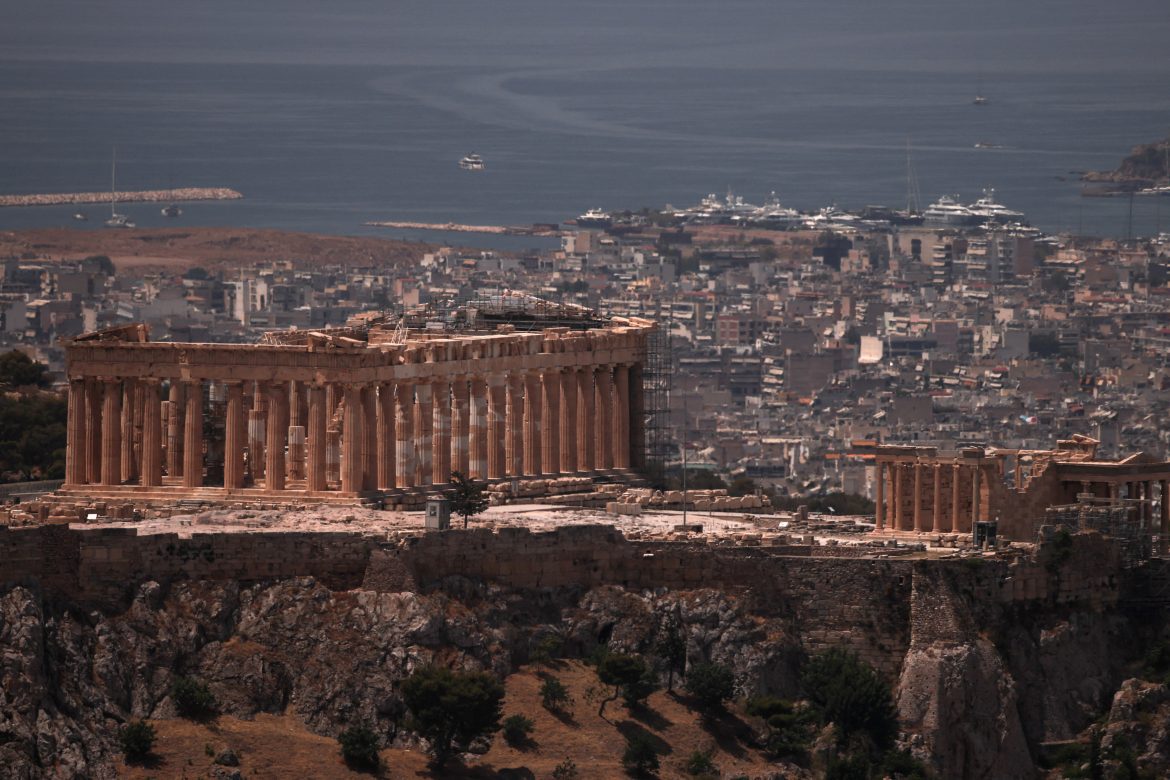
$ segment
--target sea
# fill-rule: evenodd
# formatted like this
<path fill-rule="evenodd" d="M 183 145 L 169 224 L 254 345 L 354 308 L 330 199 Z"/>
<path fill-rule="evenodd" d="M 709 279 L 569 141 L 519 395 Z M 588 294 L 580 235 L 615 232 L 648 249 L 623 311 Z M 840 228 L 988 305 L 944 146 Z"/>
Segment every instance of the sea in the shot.
<path fill-rule="evenodd" d="M 798 208 L 926 205 L 945 193 L 972 202 L 987 188 L 1043 230 L 1126 237 L 1170 231 L 1170 197 L 1092 199 L 1080 195 L 1079 171 L 1114 168 L 1134 145 L 1170 135 L 1170 9 L 1164 0 L 882 0 L 332 0 L 201 0 L 197 2 L 41 0 L 7 6 L 0 29 L 0 194 L 109 190 L 115 148 L 118 188 L 231 187 L 246 195 L 241 201 L 184 204 L 180 219 L 165 219 L 156 203 L 119 206 L 141 226 L 242 226 L 477 243 L 475 236 L 365 227 L 368 220 L 507 225 L 561 222 L 590 208 L 617 209 L 692 205 L 708 193 L 733 193 L 760 204 L 774 191 L 783 204 Z M 74 222 L 75 207 L 0 208 L 0 229 L 99 226 L 109 208 L 84 206 L 89 222 Z M 486 171 L 464 172 L 457 161 L 472 151 L 485 158 Z"/>

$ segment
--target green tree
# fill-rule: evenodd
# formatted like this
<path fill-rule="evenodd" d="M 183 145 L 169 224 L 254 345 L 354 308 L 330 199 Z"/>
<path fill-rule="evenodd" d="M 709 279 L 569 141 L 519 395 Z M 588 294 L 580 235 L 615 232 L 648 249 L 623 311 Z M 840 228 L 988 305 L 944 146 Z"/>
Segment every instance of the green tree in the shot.
<path fill-rule="evenodd" d="M 513 747 L 523 746 L 530 741 L 531 735 L 535 728 L 535 720 L 521 714 L 514 714 L 503 720 L 502 733 L 506 742 Z"/>
<path fill-rule="evenodd" d="M 604 718 L 604 708 L 610 702 L 622 697 L 627 705 L 632 708 L 642 705 L 646 699 L 657 687 L 652 673 L 642 658 L 625 654 L 612 653 L 606 655 L 600 662 L 597 669 L 598 678 L 603 683 L 613 688 L 612 695 L 602 700 L 599 707 L 598 716 Z"/>
<path fill-rule="evenodd" d="M 499 729 L 504 689 L 501 683 L 490 674 L 479 672 L 456 672 L 440 667 L 427 667 L 418 670 L 402 684 L 403 699 L 412 716 L 410 728 L 430 742 L 435 765 L 441 767 L 457 751 L 465 751 L 475 739 L 493 733 Z"/>
<path fill-rule="evenodd" d="M 217 707 L 216 699 L 205 682 L 195 678 L 185 677 L 177 677 L 173 683 L 171 695 L 177 710 L 181 716 L 197 720 L 207 719 L 215 715 Z"/>
<path fill-rule="evenodd" d="M 0 355 L 0 386 L 11 388 L 20 387 L 47 387 L 49 383 L 46 366 L 31 359 L 24 353 L 18 350 L 11 350 Z"/>
<path fill-rule="evenodd" d="M 667 690 L 673 693 L 673 681 L 675 673 L 684 674 L 686 670 L 686 654 L 687 646 L 677 617 L 670 613 L 660 623 L 654 647 L 654 652 L 666 668 L 668 681 Z"/>
<path fill-rule="evenodd" d="M 540 689 L 541 700 L 544 708 L 552 712 L 560 712 L 571 703 L 571 698 L 565 685 L 554 677 L 546 677 L 543 682 Z"/>
<path fill-rule="evenodd" d="M 883 753 L 893 747 L 898 728 L 895 705 L 890 688 L 873 668 L 848 651 L 834 649 L 810 658 L 802 672 L 801 683 L 807 697 L 823 721 L 836 724 L 843 745 L 855 735 L 860 734 L 868 736 L 878 753 Z"/>
<path fill-rule="evenodd" d="M 463 526 L 467 528 L 470 517 L 477 515 L 485 510 L 488 506 L 488 501 L 484 494 L 484 488 L 482 484 L 477 484 L 457 470 L 452 472 L 451 481 L 454 486 L 451 492 L 450 502 L 452 510 L 463 517 Z"/>
<path fill-rule="evenodd" d="M 144 720 L 139 720 L 127 724 L 119 733 L 118 737 L 120 746 L 125 757 L 128 762 L 141 761 L 150 755 L 156 740 L 156 732 L 152 725 Z"/>
<path fill-rule="evenodd" d="M 746 713 L 764 719 L 766 726 L 764 741 L 764 747 L 769 754 L 778 759 L 792 758 L 800 759 L 807 753 L 812 737 L 809 713 L 797 709 L 791 702 L 772 696 L 758 696 L 748 699 L 746 706 Z"/>
<path fill-rule="evenodd" d="M 348 765 L 355 768 L 375 770 L 380 766 L 380 758 L 378 752 L 378 738 L 374 731 L 363 725 L 357 725 L 342 731 L 338 738 L 340 748 L 343 758 Z"/>
<path fill-rule="evenodd" d="M 622 758 L 623 767 L 631 774 L 638 777 L 651 776 L 659 767 L 659 758 L 652 741 L 643 733 L 635 733 L 627 738 L 627 746 Z"/>
<path fill-rule="evenodd" d="M 712 715 L 723 710 L 725 702 L 734 695 L 734 675 L 730 669 L 719 664 L 704 662 L 692 665 L 685 678 L 685 688 L 705 714 Z"/>

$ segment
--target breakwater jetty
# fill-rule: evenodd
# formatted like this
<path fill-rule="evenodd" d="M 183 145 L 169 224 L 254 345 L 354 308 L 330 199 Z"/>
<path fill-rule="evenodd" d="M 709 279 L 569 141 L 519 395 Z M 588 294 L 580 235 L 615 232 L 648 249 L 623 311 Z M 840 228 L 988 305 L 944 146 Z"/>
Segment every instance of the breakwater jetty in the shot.
<path fill-rule="evenodd" d="M 366 221 L 365 226 L 400 229 L 477 233 L 501 235 L 521 235 L 554 237 L 560 235 L 559 229 L 554 225 L 504 226 L 478 225 L 471 225 L 455 223 L 430 223 L 395 221 Z"/>
<path fill-rule="evenodd" d="M 240 199 L 244 197 L 240 192 L 227 188 L 181 188 L 179 189 L 109 192 L 54 193 L 17 195 L 0 195 L 0 207 L 26 207 L 33 206 L 102 204 L 112 202 L 179 202 Z"/>

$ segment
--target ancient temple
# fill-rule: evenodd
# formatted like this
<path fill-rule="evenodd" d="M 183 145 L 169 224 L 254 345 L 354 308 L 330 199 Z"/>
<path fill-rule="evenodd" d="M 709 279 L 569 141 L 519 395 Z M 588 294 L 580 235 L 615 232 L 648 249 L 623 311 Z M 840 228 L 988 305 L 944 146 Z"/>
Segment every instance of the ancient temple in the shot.
<path fill-rule="evenodd" d="M 642 376 L 651 321 L 617 318 L 591 327 L 553 327 L 521 332 L 509 324 L 479 329 L 412 331 L 376 324 L 326 330 L 269 333 L 257 344 L 151 342 L 146 326 L 139 324 L 82 335 L 65 344 L 68 379 L 68 446 L 64 495 L 167 498 L 186 496 L 316 501 L 352 501 L 373 496 L 394 499 L 448 484 L 453 470 L 485 481 L 565 475 L 620 475 L 642 466 L 644 443 Z"/>

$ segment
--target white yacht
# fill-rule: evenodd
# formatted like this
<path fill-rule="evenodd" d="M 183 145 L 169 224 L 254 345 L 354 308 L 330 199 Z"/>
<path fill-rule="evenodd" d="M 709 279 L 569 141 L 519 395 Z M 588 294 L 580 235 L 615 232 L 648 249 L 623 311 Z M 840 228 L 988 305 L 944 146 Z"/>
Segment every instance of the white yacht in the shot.
<path fill-rule="evenodd" d="M 925 224 L 929 226 L 961 226 L 970 224 L 978 220 L 971 209 L 959 203 L 956 196 L 948 196 L 944 195 L 937 201 L 926 208 L 923 214 Z"/>
<path fill-rule="evenodd" d="M 782 205 L 776 193 L 772 191 L 763 205 L 756 210 L 751 216 L 751 221 L 770 227 L 784 229 L 799 226 L 802 220 L 802 215 L 796 210 Z"/>
<path fill-rule="evenodd" d="M 1024 213 L 1010 209 L 995 201 L 995 190 L 991 188 L 983 189 L 983 197 L 967 208 L 973 215 L 983 220 L 995 222 L 1017 222 L 1023 219 Z"/>
<path fill-rule="evenodd" d="M 111 183 L 111 217 L 104 222 L 105 226 L 112 228 L 132 228 L 136 227 L 135 223 L 129 220 L 126 215 L 118 213 L 115 208 L 116 196 L 116 149 L 112 158 Z"/>
<path fill-rule="evenodd" d="M 472 153 L 467 155 L 460 159 L 459 164 L 460 168 L 464 170 L 475 171 L 480 171 L 485 170 L 486 166 L 480 155 Z"/>
<path fill-rule="evenodd" d="M 598 208 L 588 210 L 576 218 L 576 224 L 582 226 L 607 226 L 611 224 L 612 220 L 611 214 Z"/>
<path fill-rule="evenodd" d="M 182 215 L 182 209 L 173 203 L 166 206 L 161 209 L 161 214 L 167 217 L 176 218 Z"/>

